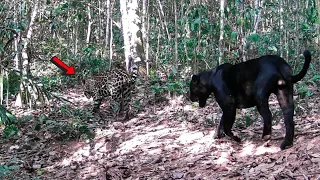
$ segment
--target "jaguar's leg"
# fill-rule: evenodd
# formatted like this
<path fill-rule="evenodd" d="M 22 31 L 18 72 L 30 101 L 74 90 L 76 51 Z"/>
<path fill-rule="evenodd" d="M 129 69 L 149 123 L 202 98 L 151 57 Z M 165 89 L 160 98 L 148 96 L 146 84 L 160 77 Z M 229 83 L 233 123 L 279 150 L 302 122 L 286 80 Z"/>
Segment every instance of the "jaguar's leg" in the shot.
<path fill-rule="evenodd" d="M 129 88 L 125 94 L 124 93 L 123 100 L 123 104 L 122 108 L 124 114 L 125 113 L 124 121 L 125 120 L 129 120 L 129 114 L 130 108 L 131 96 L 132 98 L 131 94 L 131 90 Z"/>
<path fill-rule="evenodd" d="M 97 97 L 93 99 L 94 101 L 93 110 L 92 111 L 94 115 L 98 115 L 100 118 L 99 108 L 102 102 L 103 98 L 101 97 Z"/>
<path fill-rule="evenodd" d="M 120 107 L 121 105 L 117 99 L 112 99 L 110 102 L 110 108 L 112 113 L 114 117 L 117 117 L 119 113 Z"/>

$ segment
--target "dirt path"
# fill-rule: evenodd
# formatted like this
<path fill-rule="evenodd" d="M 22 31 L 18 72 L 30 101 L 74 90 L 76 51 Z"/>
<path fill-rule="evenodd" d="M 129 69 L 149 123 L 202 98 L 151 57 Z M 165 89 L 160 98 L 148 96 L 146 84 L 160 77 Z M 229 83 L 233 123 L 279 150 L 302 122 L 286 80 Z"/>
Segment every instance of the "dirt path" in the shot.
<path fill-rule="evenodd" d="M 30 121 L 21 122 L 19 134 L 11 139 L 0 138 L 1 145 L 0 150 L 0 178 L 29 179 L 144 179 L 320 179 L 320 117 L 319 110 L 320 100 L 319 91 L 315 91 L 314 95 L 310 97 L 307 106 L 305 100 L 298 100 L 295 118 L 296 127 L 294 146 L 281 152 L 279 146 L 285 133 L 281 112 L 273 96 L 269 99 L 274 118 L 272 139 L 268 141 L 261 140 L 262 127 L 260 117 L 254 109 L 242 110 L 237 113 L 237 122 L 232 130 L 242 138 L 240 145 L 226 137 L 218 140 L 213 138 L 216 125 L 221 115 L 220 110 L 214 100 L 207 108 L 199 109 L 190 103 L 177 98 L 168 102 L 149 107 L 129 121 L 124 123 L 118 122 L 105 123 L 110 117 L 104 117 L 102 122 L 88 121 L 82 122 L 90 129 L 95 132 L 95 138 L 90 141 L 81 136 L 72 140 L 66 140 L 62 138 L 63 132 L 68 132 L 67 126 L 61 126 L 68 122 L 77 122 L 86 114 L 76 115 L 74 107 L 61 111 L 62 108 L 38 111 L 30 111 Z M 82 104 L 85 99 L 74 90 L 70 90 L 68 99 L 76 104 Z M 41 119 L 46 119 L 46 124 L 38 124 Z M 73 112 L 72 116 L 67 117 L 68 111 Z M 6 166 L 7 174 L 3 173 Z M 81 131 L 82 125 L 77 130 Z M 251 124 L 247 128 L 246 124 Z M 73 135 L 68 133 L 68 137 Z"/>

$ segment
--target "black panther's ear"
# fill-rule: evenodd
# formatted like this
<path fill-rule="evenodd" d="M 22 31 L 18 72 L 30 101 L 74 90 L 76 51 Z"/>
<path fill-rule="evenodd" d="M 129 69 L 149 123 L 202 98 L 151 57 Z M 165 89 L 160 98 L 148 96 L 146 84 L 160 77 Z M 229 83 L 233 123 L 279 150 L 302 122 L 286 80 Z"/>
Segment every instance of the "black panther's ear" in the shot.
<path fill-rule="evenodd" d="M 193 75 L 192 77 L 192 81 L 190 82 L 194 83 L 198 83 L 200 79 L 201 78 L 197 75 Z"/>

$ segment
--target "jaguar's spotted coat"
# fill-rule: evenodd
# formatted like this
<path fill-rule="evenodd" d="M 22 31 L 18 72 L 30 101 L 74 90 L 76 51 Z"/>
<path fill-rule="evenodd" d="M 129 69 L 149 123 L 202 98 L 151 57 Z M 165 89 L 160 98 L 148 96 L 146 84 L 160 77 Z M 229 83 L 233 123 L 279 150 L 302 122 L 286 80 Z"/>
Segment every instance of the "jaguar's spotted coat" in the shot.
<path fill-rule="evenodd" d="M 129 74 L 125 69 L 117 68 L 111 69 L 110 71 L 102 72 L 95 74 L 91 77 L 83 81 L 84 89 L 84 93 L 87 98 L 93 97 L 94 104 L 93 111 L 94 113 L 98 112 L 103 99 L 111 100 L 115 102 L 119 105 L 120 109 L 119 109 L 118 113 L 125 112 L 125 119 L 129 119 L 129 108 L 131 100 L 132 95 L 132 91 L 134 91 L 135 86 L 135 82 L 137 75 L 137 66 L 135 65 L 131 68 L 131 72 Z"/>

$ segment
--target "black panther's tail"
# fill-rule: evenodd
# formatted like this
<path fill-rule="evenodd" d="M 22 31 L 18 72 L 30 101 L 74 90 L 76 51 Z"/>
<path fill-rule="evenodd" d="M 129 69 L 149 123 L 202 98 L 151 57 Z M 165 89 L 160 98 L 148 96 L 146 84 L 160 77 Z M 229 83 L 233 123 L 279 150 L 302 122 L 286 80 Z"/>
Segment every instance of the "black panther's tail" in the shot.
<path fill-rule="evenodd" d="M 309 50 L 305 50 L 303 53 L 303 55 L 305 59 L 305 60 L 302 70 L 296 75 L 292 76 L 292 83 L 295 83 L 301 80 L 306 74 L 310 64 L 311 60 L 311 54 Z"/>

